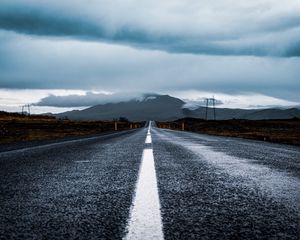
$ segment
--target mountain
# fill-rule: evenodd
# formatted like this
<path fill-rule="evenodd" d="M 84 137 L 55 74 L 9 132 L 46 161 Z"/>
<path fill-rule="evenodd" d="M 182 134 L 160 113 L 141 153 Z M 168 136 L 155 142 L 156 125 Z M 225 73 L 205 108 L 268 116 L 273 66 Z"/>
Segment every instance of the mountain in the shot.
<path fill-rule="evenodd" d="M 300 110 L 296 108 L 292 108 L 288 109 L 265 109 L 253 112 L 245 115 L 244 118 L 247 119 L 251 120 L 270 119 L 283 119 L 300 118 Z"/>
<path fill-rule="evenodd" d="M 109 103 L 95 106 L 82 110 L 77 110 L 56 114 L 56 116 L 62 118 L 66 117 L 70 119 L 79 120 L 108 120 L 117 119 L 121 117 L 124 117 L 132 121 L 139 121 L 152 120 L 163 121 L 174 120 L 186 117 L 205 118 L 206 112 L 206 107 L 191 108 L 187 107 L 186 103 L 180 99 L 167 95 L 148 94 L 141 99 L 135 99 L 127 102 Z M 237 119 L 248 119 L 252 120 L 271 119 L 281 119 L 300 118 L 300 110 L 296 108 L 284 109 L 278 109 L 274 108 L 270 109 L 260 109 L 262 110 L 252 109 L 249 110 L 243 109 L 216 108 L 216 115 L 218 120 L 223 120 L 236 118 Z M 208 111 L 208 118 L 213 119 L 213 109 L 209 108 Z"/>
<path fill-rule="evenodd" d="M 68 117 L 69 119 L 84 120 L 107 120 L 116 119 L 122 117 L 127 118 L 132 121 L 156 120 L 161 121 L 166 121 L 172 119 L 177 119 L 185 116 L 183 113 L 182 106 L 186 103 L 181 100 L 167 95 L 146 95 L 143 99 L 139 100 L 133 100 L 126 102 L 114 103 L 110 103 L 101 105 L 97 105 L 80 111 L 78 110 L 57 114 L 58 117 Z"/>

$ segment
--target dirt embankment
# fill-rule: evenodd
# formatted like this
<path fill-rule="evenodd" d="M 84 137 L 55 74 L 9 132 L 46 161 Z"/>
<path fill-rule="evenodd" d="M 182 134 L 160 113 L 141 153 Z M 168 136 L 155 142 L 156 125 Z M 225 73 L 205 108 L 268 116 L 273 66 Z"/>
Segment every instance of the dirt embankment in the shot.
<path fill-rule="evenodd" d="M 39 140 L 43 140 L 58 139 L 67 137 L 91 135 L 111 131 L 118 131 L 142 127 L 145 124 L 142 122 L 130 122 L 125 120 L 117 121 L 72 121 L 64 119 L 57 119 L 54 117 L 49 116 L 33 115 L 29 116 L 13 113 L 0 112 L 0 144 L 12 143 Z"/>
<path fill-rule="evenodd" d="M 184 128 L 185 131 L 189 131 L 207 134 L 222 136 L 236 137 L 266 141 L 277 143 L 289 144 L 294 145 L 300 146 L 300 119 L 280 120 L 236 120 L 238 119 L 230 120 L 219 120 L 215 121 L 190 118 L 184 118 L 186 119 L 181 119 L 171 122 L 158 122 L 158 126 L 162 128 L 168 128 L 172 129 L 181 130 Z"/>

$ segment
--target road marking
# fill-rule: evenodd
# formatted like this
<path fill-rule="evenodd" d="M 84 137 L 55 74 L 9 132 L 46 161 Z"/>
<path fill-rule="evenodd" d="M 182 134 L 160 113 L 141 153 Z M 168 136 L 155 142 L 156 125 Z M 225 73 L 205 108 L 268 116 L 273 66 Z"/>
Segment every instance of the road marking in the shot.
<path fill-rule="evenodd" d="M 148 131 L 147 134 L 151 134 L 151 131 L 150 133 L 151 129 L 152 121 L 149 121 Z"/>
<path fill-rule="evenodd" d="M 153 149 L 149 148 L 145 148 L 143 152 L 142 160 L 139 172 L 139 175 L 136 188 L 136 194 L 131 208 L 130 217 L 128 224 L 127 231 L 126 240 L 141 240 L 139 239 L 148 240 L 156 239 L 159 240 L 163 240 L 164 239 L 162 227 L 162 222 L 161 217 L 159 196 L 158 192 L 157 183 L 153 153 Z M 149 136 L 151 137 L 151 133 Z"/>
<path fill-rule="evenodd" d="M 152 143 L 151 130 L 151 125 L 152 121 L 150 121 L 149 124 L 146 138 L 145 143 L 147 144 L 151 144 Z"/>
<path fill-rule="evenodd" d="M 152 143 L 152 139 L 151 134 L 147 134 L 147 136 L 145 142 L 147 144 L 151 144 Z"/>

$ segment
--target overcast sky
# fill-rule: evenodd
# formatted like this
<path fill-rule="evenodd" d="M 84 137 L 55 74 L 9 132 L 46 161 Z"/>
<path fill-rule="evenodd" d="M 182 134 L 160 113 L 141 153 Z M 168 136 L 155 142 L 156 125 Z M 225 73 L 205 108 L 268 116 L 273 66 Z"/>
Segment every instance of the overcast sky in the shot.
<path fill-rule="evenodd" d="M 277 0 L 163 0 L 53 0 L 49 1 L 31 0 L 0 0 L 0 108 L 6 110 L 14 110 L 22 103 L 35 103 L 36 107 L 48 104 L 54 112 L 70 107 L 75 108 L 102 102 L 123 100 L 150 92 L 169 94 L 193 101 L 214 95 L 222 101 L 225 107 L 285 106 L 300 105 L 300 0 L 281 1 Z"/>

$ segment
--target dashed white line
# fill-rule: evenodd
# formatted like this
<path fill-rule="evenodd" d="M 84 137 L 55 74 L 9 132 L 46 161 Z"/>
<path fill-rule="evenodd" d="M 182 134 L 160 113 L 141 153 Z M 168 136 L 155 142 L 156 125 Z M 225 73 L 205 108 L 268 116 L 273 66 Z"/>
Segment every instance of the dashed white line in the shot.
<path fill-rule="evenodd" d="M 142 161 L 140 168 L 139 175 L 136 188 L 136 194 L 132 206 L 129 220 L 127 230 L 126 240 L 141 240 L 139 239 L 148 240 L 152 239 L 162 240 L 164 239 L 163 232 L 159 198 L 153 153 L 153 149 L 149 148 L 145 148 L 143 152 Z M 149 133 L 149 137 L 151 138 L 151 133 Z"/>
<path fill-rule="evenodd" d="M 89 160 L 77 160 L 79 161 L 75 161 L 75 163 L 88 163 L 92 161 Z"/>
<path fill-rule="evenodd" d="M 145 142 L 147 144 L 151 144 L 152 143 L 152 139 L 151 134 L 147 134 L 147 136 Z"/>
<path fill-rule="evenodd" d="M 152 143 L 151 130 L 151 126 L 152 122 L 150 120 L 149 125 L 146 138 L 145 143 L 147 144 L 151 144 Z"/>

